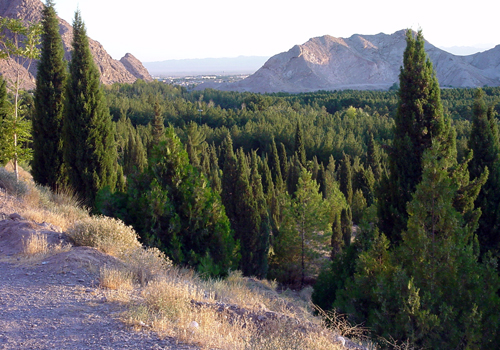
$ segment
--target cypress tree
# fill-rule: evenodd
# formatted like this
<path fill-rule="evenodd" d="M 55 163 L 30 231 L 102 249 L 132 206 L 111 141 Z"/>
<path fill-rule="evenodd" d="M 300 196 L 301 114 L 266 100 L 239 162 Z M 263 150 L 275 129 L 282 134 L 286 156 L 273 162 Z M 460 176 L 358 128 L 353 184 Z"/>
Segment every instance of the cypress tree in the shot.
<path fill-rule="evenodd" d="M 344 195 L 347 201 L 348 205 L 352 204 L 353 195 L 352 176 L 352 170 L 351 166 L 350 157 L 344 153 L 341 165 L 340 166 L 340 172 L 339 176 L 340 190 Z"/>
<path fill-rule="evenodd" d="M 488 250 L 500 250 L 500 214 L 499 210 L 500 200 L 500 161 L 499 157 L 500 147 L 499 135 L 497 123 L 495 118 L 493 106 L 486 106 L 484 99 L 484 93 L 481 89 L 477 89 L 473 109 L 472 126 L 468 144 L 469 148 L 473 151 L 473 157 L 469 163 L 469 171 L 472 178 L 480 177 L 487 168 L 489 171 L 489 176 L 485 184 L 481 189 L 475 202 L 475 206 L 481 208 L 482 214 L 479 220 L 479 227 L 477 231 L 482 253 L 484 253 Z"/>
<path fill-rule="evenodd" d="M 282 189 L 283 187 L 283 179 L 281 169 L 281 165 L 280 158 L 278 154 L 278 150 L 274 139 L 273 137 L 271 145 L 271 150 L 269 158 L 269 167 L 271 171 L 274 182 L 275 183 L 277 188 Z"/>
<path fill-rule="evenodd" d="M 394 141 L 389 157 L 390 175 L 381 186 L 381 198 L 379 205 L 380 228 L 393 242 L 399 241 L 401 232 L 405 230 L 408 217 L 406 206 L 411 199 L 417 184 L 421 181 L 422 169 L 422 153 L 429 148 L 433 140 L 447 145 L 447 156 L 452 156 L 456 153 L 454 141 L 454 132 L 450 132 L 451 128 L 449 118 L 445 117 L 441 103 L 439 84 L 431 62 L 425 52 L 424 46 L 425 42 L 421 31 L 414 37 L 413 31 L 408 30 L 406 36 L 407 46 L 404 53 L 403 66 L 400 73 L 400 85 L 398 106 L 395 118 Z"/>
<path fill-rule="evenodd" d="M 250 170 L 247 158 L 241 147 L 237 153 L 237 180 L 235 186 L 235 195 L 232 199 L 235 209 L 233 218 L 235 234 L 236 238 L 240 240 L 242 260 L 241 261 L 241 269 L 244 275 L 249 276 L 255 274 L 255 268 L 254 263 L 260 225 L 259 218 L 256 211 L 252 189 L 250 182 Z"/>
<path fill-rule="evenodd" d="M 64 49 L 61 37 L 59 33 L 59 21 L 52 0 L 48 0 L 42 12 L 42 20 L 43 30 L 40 60 L 38 64 L 35 97 L 35 113 L 32 121 L 33 149 L 32 174 L 35 181 L 41 185 L 48 186 L 54 190 L 63 183 L 62 167 L 63 163 L 63 143 L 62 136 L 64 101 L 64 88 L 67 73 L 64 58 Z"/>
<path fill-rule="evenodd" d="M 235 199 L 238 194 L 236 191 L 236 187 L 238 166 L 236 155 L 234 153 L 232 140 L 230 135 L 228 134 L 223 144 L 224 152 L 224 160 L 221 184 L 221 196 L 222 202 L 226 209 L 226 213 L 233 228 L 235 227 L 236 214 L 235 203 Z"/>
<path fill-rule="evenodd" d="M 262 183 L 262 178 L 258 170 L 258 159 L 256 151 L 252 151 L 252 162 L 250 180 L 254 202 L 253 210 L 256 217 L 254 220 L 256 227 L 255 227 L 257 235 L 254 255 L 253 274 L 260 278 L 265 278 L 268 270 L 268 261 L 269 245 L 271 226 L 267 204 Z"/>
<path fill-rule="evenodd" d="M 332 249 L 331 254 L 331 259 L 333 260 L 337 255 L 341 253 L 344 241 L 343 238 L 343 232 L 342 228 L 340 215 L 336 214 L 334 220 L 333 219 L 332 230 L 331 245 Z"/>
<path fill-rule="evenodd" d="M 125 147 L 123 161 L 123 170 L 125 174 L 129 175 L 133 173 L 142 173 L 147 166 L 147 154 L 142 142 L 142 140 L 137 132 L 133 128 L 129 133 L 129 137 Z"/>
<path fill-rule="evenodd" d="M 382 170 L 380 162 L 380 156 L 379 149 L 374 140 L 373 136 L 374 135 L 370 133 L 370 135 L 367 147 L 367 168 L 371 167 L 376 182 L 378 182 L 380 179 L 382 175 Z"/>
<path fill-rule="evenodd" d="M 164 128 L 164 119 L 162 115 L 162 108 L 157 100 L 154 104 L 154 114 L 153 118 L 151 122 L 152 132 L 151 130 L 152 138 L 151 142 L 148 148 L 148 152 L 151 152 L 152 148 L 157 145 L 164 140 L 165 131 Z"/>
<path fill-rule="evenodd" d="M 280 166 L 283 183 L 285 184 L 287 183 L 288 169 L 288 159 L 286 149 L 284 144 L 280 142 L 280 144 L 278 148 L 278 152 L 280 161 Z"/>
<path fill-rule="evenodd" d="M 116 169 L 117 161 L 117 153 L 114 136 L 114 130 L 106 100 L 100 85 L 98 69 L 94 62 L 90 49 L 85 27 L 78 10 L 73 21 L 72 59 L 69 66 L 69 77 L 66 91 L 65 118 L 63 128 L 64 152 L 64 159 L 68 174 L 68 183 L 89 205 L 93 205 L 97 191 L 108 186 L 113 192 L 117 181 Z"/>
<path fill-rule="evenodd" d="M 295 141 L 295 148 L 294 150 L 297 155 L 300 162 L 303 167 L 306 167 L 306 154 L 304 142 L 304 137 L 302 128 L 300 123 L 298 121 L 296 126 Z"/>
<path fill-rule="evenodd" d="M 352 214 L 351 209 L 352 208 L 349 207 L 342 209 L 340 217 L 341 226 L 343 243 L 344 246 L 347 247 L 350 245 L 352 233 Z"/>
<path fill-rule="evenodd" d="M 292 158 L 290 162 L 289 171 L 287 178 L 287 182 L 288 190 L 289 193 L 294 195 L 297 189 L 297 187 L 300 176 L 305 168 L 302 165 L 299 158 L 299 154 L 295 153 Z"/>
<path fill-rule="evenodd" d="M 213 145 L 208 148 L 210 163 L 210 173 L 208 177 L 213 190 L 220 195 L 222 190 L 221 177 L 221 170 L 219 166 L 219 162 L 217 154 L 216 147 Z"/>

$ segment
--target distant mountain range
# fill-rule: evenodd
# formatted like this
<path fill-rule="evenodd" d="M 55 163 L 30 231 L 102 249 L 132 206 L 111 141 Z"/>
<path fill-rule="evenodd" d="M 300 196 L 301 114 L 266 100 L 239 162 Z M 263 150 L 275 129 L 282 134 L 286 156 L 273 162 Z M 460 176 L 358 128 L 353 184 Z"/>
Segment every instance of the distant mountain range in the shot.
<path fill-rule="evenodd" d="M 196 89 L 213 88 L 221 90 L 258 92 L 262 93 L 283 92 L 295 93 L 322 90 L 351 89 L 387 89 L 397 82 L 403 61 L 403 53 L 406 47 L 405 29 L 389 35 L 381 33 L 374 35 L 354 35 L 349 38 L 336 38 L 328 35 L 311 39 L 303 45 L 296 45 L 288 51 L 273 56 L 258 70 L 250 76 L 238 82 L 217 84 L 211 83 L 202 84 Z M 426 41 L 425 49 L 434 66 L 440 85 L 446 87 L 467 87 L 500 86 L 500 44 L 491 50 L 466 56 L 457 56 L 440 49 Z"/>
<path fill-rule="evenodd" d="M 193 59 L 168 60 L 157 62 L 144 62 L 144 65 L 153 76 L 177 76 L 203 74 L 215 74 L 219 75 L 230 74 L 251 74 L 257 71 L 269 58 L 268 56 L 264 57 L 260 56 L 241 56 L 234 58 L 215 58 Z"/>
<path fill-rule="evenodd" d="M 101 82 L 105 84 L 112 84 L 116 82 L 127 83 L 132 83 L 138 79 L 142 79 L 146 81 L 152 81 L 152 78 L 141 62 L 132 55 L 128 53 L 119 61 L 114 59 L 108 54 L 100 43 L 89 38 L 90 48 L 101 75 Z M 40 20 L 43 4 L 41 0 L 0 0 L 0 17 L 19 18 L 24 22 Z M 59 26 L 66 54 L 64 58 L 68 60 L 71 58 L 70 54 L 72 38 L 72 26 L 62 19 L 59 19 Z M 35 81 L 37 64 L 32 64 L 29 72 L 23 68 L 21 74 L 25 77 L 23 89 L 31 89 L 35 88 Z M 12 60 L 0 60 L 0 74 L 6 77 L 12 77 L 16 70 L 17 64 Z"/>

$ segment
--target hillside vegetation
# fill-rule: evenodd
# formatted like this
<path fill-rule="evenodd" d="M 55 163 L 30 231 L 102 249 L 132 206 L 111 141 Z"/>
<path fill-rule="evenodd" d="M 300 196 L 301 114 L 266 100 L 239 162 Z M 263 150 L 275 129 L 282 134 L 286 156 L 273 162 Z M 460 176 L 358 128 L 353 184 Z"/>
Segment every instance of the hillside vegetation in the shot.
<path fill-rule="evenodd" d="M 208 313 L 231 304 L 233 299 L 218 289 L 242 284 L 250 319 L 258 306 L 287 316 L 267 319 L 287 320 L 288 307 L 275 309 L 276 285 L 285 290 L 313 290 L 312 301 L 328 312 L 345 314 L 347 322 L 366 325 L 378 346 L 388 346 L 383 339 L 419 348 L 496 348 L 500 343 L 500 281 L 498 263 L 500 248 L 500 144 L 497 119 L 499 88 L 441 90 L 432 64 L 425 52 L 423 34 L 406 31 L 406 45 L 399 80 L 389 91 L 339 91 L 292 95 L 284 94 L 265 95 L 207 90 L 195 92 L 157 82 L 100 86 L 99 72 L 91 57 L 85 26 L 78 11 L 75 15 L 72 59 L 67 70 L 62 58 L 53 4 L 48 1 L 35 99 L 19 90 L 7 92 L 5 84 L 0 84 L 0 113 L 1 121 L 0 160 L 27 165 L 36 183 L 57 192 L 68 188 L 94 216 L 89 220 L 79 217 L 66 229 L 77 243 L 94 245 L 125 260 L 141 261 L 150 257 L 156 266 L 169 265 L 170 280 L 184 280 L 190 274 L 204 277 L 182 286 L 172 305 L 158 304 L 156 300 L 165 300 L 164 290 L 175 296 L 176 286 L 150 279 L 150 272 L 121 272 L 116 276 L 145 284 L 144 302 L 128 319 L 172 331 L 177 325 L 168 320 L 181 318 L 176 306 Z M 252 298 L 253 289 L 245 285 L 252 279 L 269 291 Z M 251 343 L 267 337 L 257 323 Z M 229 324 L 235 326 L 242 318 L 228 316 Z M 116 286 L 113 272 L 103 271 Z M 181 326 L 179 333 L 193 334 Z M 69 209 L 68 216 L 79 214 Z M 325 323 L 331 319 L 323 313 Z"/>
<path fill-rule="evenodd" d="M 21 180 L 17 181 L 13 172 L 0 167 L 0 187 L 2 192 L 0 210 L 6 216 L 13 213 L 36 224 L 42 222 L 58 227 L 66 233 L 72 244 L 51 244 L 45 234 L 31 235 L 24 239 L 22 250 L 18 256 L 29 261 L 57 261 L 56 256 L 65 254 L 75 246 L 93 247 L 118 259 L 121 263 L 97 260 L 90 268 L 98 271 L 100 288 L 106 291 L 107 301 L 119 301 L 129 309 L 121 317 L 122 321 L 136 330 L 151 329 L 163 336 L 173 337 L 181 342 L 212 349 L 342 349 L 342 342 L 355 346 L 347 337 L 357 340 L 366 340 L 365 329 L 350 326 L 340 315 L 329 314 L 329 318 L 338 328 L 327 328 L 321 317 L 313 316 L 313 307 L 310 301 L 310 290 L 305 290 L 300 293 L 287 290 L 278 292 L 277 284 L 271 281 L 243 277 L 239 271 L 232 271 L 226 279 L 204 277 L 193 270 L 174 266 L 170 260 L 156 248 L 148 248 L 141 245 L 134 230 L 118 220 L 89 213 L 72 193 L 55 193 L 46 188 L 35 185 L 28 173 L 21 171 Z M 78 262 L 78 254 L 72 257 Z"/>

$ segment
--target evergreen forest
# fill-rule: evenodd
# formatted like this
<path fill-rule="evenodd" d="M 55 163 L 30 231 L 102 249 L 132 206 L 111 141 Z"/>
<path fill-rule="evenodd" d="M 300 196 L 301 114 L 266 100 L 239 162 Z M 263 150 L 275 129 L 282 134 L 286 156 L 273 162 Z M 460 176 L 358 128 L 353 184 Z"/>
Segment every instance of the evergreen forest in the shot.
<path fill-rule="evenodd" d="M 2 78 L 0 86 L 0 159 L 3 164 L 16 158 L 30 170 L 36 182 L 55 190 L 70 187 L 94 213 L 119 218 L 136 230 L 145 245 L 159 248 L 178 265 L 194 268 L 202 274 L 223 278 L 232 270 L 241 270 L 244 275 L 277 280 L 283 288 L 314 287 L 313 302 L 325 310 L 335 309 L 355 324 L 364 324 L 374 335 L 426 349 L 500 349 L 500 141 L 499 136 L 500 88 L 462 89 L 440 89 L 432 64 L 425 53 L 423 33 L 409 31 L 399 84 L 389 91 L 322 91 L 298 94 L 257 94 L 206 90 L 198 91 L 156 82 L 102 86 L 88 46 L 85 26 L 78 11 L 75 15 L 72 60 L 65 63 L 52 0 L 47 1 L 44 11 L 36 91 L 20 92 L 19 99 Z M 15 109 L 17 118 L 27 123 L 12 123 Z"/>

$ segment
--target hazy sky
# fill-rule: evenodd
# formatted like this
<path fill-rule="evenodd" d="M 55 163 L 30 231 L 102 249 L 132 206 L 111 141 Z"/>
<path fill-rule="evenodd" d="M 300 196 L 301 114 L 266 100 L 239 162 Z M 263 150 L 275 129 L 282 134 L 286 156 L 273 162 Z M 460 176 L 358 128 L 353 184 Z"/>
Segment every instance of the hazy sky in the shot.
<path fill-rule="evenodd" d="M 500 29 L 499 24 L 500 2 L 479 0 L 463 2 L 447 0 L 398 1 L 394 0 L 309 0 L 303 1 L 265 0 L 240 1 L 232 0 L 124 0 L 120 1 L 94 0 L 55 0 L 58 15 L 71 24 L 76 10 L 79 6 L 89 37 L 100 42 L 113 58 L 119 59 L 129 52 L 144 62 L 159 61 L 171 59 L 250 56 L 270 56 L 288 50 L 296 44 L 302 44 L 311 38 L 328 34 L 337 37 L 349 37 L 354 34 L 377 34 L 381 32 L 391 34 L 398 30 L 408 28 L 417 29 L 422 28 L 425 39 L 437 47 L 472 46 L 485 50 L 500 43 Z"/>

